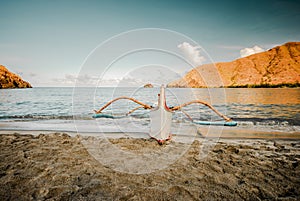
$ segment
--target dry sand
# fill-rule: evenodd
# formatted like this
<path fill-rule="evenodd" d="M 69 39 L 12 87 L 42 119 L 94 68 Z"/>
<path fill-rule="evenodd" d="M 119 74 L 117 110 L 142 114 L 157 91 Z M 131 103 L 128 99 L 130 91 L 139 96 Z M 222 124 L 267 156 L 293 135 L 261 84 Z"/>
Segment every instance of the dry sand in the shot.
<path fill-rule="evenodd" d="M 300 140 L 261 140 L 250 139 L 220 140 L 204 159 L 199 158 L 199 149 L 201 142 L 196 140 L 189 148 L 187 152 L 174 163 L 163 170 L 153 172 L 146 174 L 131 174 L 115 171 L 99 162 L 92 157 L 83 145 L 81 137 L 71 137 L 67 134 L 58 133 L 54 134 L 27 135 L 13 134 L 0 135 L 0 148 L 1 152 L 0 163 L 0 200 L 300 200 Z M 172 141 L 169 145 L 159 146 L 156 141 L 148 139 L 111 139 L 110 142 L 121 149 L 138 153 L 146 150 L 161 149 L 168 146 L 185 146 L 181 143 Z"/>

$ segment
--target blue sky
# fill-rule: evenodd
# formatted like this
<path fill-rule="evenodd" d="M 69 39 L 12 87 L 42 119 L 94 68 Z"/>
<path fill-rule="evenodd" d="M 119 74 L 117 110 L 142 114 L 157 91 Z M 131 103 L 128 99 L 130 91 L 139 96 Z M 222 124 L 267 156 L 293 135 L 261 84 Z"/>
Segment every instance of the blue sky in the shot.
<path fill-rule="evenodd" d="M 53 0 L 53 1 L 40 0 L 12 1 L 0 1 L 0 25 L 1 29 L 0 40 L 0 64 L 4 65 L 14 72 L 18 73 L 35 86 L 68 86 L 63 80 L 76 75 L 80 70 L 80 66 L 91 51 L 100 43 L 115 35 L 134 29 L 147 28 L 156 28 L 169 29 L 186 35 L 201 45 L 216 62 L 233 60 L 240 57 L 240 50 L 257 46 L 264 50 L 289 41 L 300 41 L 300 1 L 292 0 L 267 0 L 240 1 L 236 0 L 222 1 L 202 1 L 150 0 L 146 1 L 136 0 L 110 1 L 93 0 L 87 1 L 78 1 L 74 0 L 64 1 Z"/>

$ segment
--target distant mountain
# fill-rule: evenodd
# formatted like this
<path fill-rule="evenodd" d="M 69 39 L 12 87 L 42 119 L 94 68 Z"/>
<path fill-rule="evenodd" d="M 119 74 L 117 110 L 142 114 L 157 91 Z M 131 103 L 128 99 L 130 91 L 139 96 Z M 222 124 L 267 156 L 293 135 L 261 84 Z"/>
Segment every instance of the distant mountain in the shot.
<path fill-rule="evenodd" d="M 31 88 L 32 86 L 27 82 L 21 79 L 21 77 L 7 70 L 7 68 L 2 65 L 0 65 L 0 89 L 9 88 Z"/>
<path fill-rule="evenodd" d="M 275 47 L 267 51 L 255 54 L 229 62 L 215 63 L 215 68 L 213 63 L 200 66 L 190 71 L 181 79 L 172 82 L 168 84 L 168 87 L 190 87 L 194 88 L 209 87 L 271 87 L 292 86 L 290 87 L 300 86 L 300 42 L 290 42 L 283 45 Z M 220 74 L 221 80 L 219 78 L 218 73 Z M 204 77 L 205 81 L 201 78 Z"/>

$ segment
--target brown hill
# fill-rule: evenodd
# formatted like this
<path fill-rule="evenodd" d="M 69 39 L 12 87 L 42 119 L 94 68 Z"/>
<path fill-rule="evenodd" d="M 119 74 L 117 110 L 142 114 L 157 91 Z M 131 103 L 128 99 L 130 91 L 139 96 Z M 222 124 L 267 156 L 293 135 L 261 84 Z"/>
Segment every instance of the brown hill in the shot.
<path fill-rule="evenodd" d="M 7 68 L 1 65 L 0 66 L 0 89 L 7 88 L 31 88 L 32 86 L 27 82 L 23 80 L 17 75 L 7 70 Z"/>
<path fill-rule="evenodd" d="M 224 62 L 213 64 L 208 64 L 197 67 L 186 74 L 182 79 L 174 81 L 168 84 L 168 87 L 191 87 L 195 88 L 204 87 L 246 87 L 269 86 L 299 86 L 300 80 L 300 42 L 290 42 L 280 46 L 278 46 L 264 52 L 255 54 L 229 62 Z"/>

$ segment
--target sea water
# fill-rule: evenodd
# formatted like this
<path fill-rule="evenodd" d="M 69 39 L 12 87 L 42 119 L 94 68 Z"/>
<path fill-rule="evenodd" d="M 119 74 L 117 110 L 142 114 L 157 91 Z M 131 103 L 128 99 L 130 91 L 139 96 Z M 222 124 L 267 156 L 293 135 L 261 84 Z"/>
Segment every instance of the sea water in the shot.
<path fill-rule="evenodd" d="M 157 103 L 159 88 L 115 88 L 111 87 L 103 88 L 71 88 L 37 87 L 29 89 L 4 89 L 0 90 L 0 130 L 4 131 L 8 130 L 19 131 L 52 131 L 80 133 L 86 133 L 91 135 L 95 135 L 99 133 L 116 133 L 121 132 L 144 133 L 149 133 L 150 125 L 149 110 L 140 109 L 130 115 L 126 116 L 126 113 L 138 106 L 136 103 L 126 100 L 122 100 L 115 102 L 102 112 L 113 115 L 121 118 L 115 119 L 93 119 L 94 110 L 101 108 L 106 103 L 114 98 L 121 96 L 128 96 L 155 107 Z M 300 131 L 300 88 L 227 88 L 201 89 L 167 88 L 166 93 L 167 105 L 170 107 L 174 106 L 197 99 L 204 101 L 212 105 L 219 111 L 229 117 L 238 122 L 238 126 L 234 128 L 225 128 L 233 132 L 237 135 L 249 132 L 264 133 L 278 132 L 287 136 L 292 135 L 299 135 Z M 193 104 L 182 109 L 183 111 L 174 112 L 172 122 L 173 132 L 178 135 L 184 135 L 189 128 L 194 131 L 206 127 L 193 124 L 187 114 L 195 120 L 212 121 L 218 121 L 222 119 L 205 106 L 197 104 Z"/>

